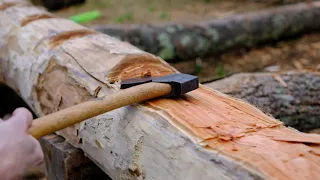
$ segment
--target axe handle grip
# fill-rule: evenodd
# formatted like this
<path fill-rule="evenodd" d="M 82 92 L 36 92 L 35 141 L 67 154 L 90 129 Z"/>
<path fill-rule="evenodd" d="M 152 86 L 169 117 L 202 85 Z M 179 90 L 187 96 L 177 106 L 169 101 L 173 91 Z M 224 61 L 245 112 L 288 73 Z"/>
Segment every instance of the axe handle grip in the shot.
<path fill-rule="evenodd" d="M 38 139 L 44 136 L 73 125 L 81 122 L 88 119 L 104 113 L 130 104 L 137 103 L 151 99 L 169 94 L 172 90 L 170 85 L 165 83 L 158 83 L 153 82 L 149 83 L 143 84 L 126 89 L 120 91 L 110 95 L 104 97 L 89 101 L 84 102 L 76 105 L 42 117 L 33 120 L 32 124 L 28 131 L 32 136 Z"/>

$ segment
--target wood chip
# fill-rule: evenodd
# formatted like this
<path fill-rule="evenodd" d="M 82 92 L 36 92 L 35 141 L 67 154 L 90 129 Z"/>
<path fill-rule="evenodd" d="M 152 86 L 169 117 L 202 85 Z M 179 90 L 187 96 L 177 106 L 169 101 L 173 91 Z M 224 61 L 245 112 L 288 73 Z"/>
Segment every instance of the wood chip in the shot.
<path fill-rule="evenodd" d="M 294 61 L 293 63 L 296 68 L 300 70 L 303 69 L 303 65 L 298 61 Z"/>
<path fill-rule="evenodd" d="M 274 79 L 278 81 L 280 83 L 285 87 L 289 86 L 286 84 L 288 83 L 285 83 L 283 79 L 278 75 L 273 75 Z"/>

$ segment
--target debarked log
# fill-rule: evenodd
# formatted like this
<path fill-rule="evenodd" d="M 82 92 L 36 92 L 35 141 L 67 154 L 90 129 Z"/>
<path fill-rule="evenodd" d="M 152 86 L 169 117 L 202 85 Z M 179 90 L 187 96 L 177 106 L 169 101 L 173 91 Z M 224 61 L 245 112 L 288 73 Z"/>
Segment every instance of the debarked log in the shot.
<path fill-rule="evenodd" d="M 279 121 L 267 115 L 253 106 L 239 99 L 234 98 L 213 89 L 202 86 L 180 98 L 170 99 L 160 98 L 120 108 L 87 120 L 58 132 L 72 145 L 79 148 L 105 172 L 113 179 L 228 179 L 320 179 L 320 135 L 308 134 L 286 127 Z M 76 104 L 119 91 L 119 81 L 144 75 L 158 76 L 179 73 L 166 62 L 129 44 L 79 25 L 67 19 L 57 18 L 42 9 L 23 4 L 4 4 L 2 0 L 0 15 L 0 69 L 4 75 L 6 84 L 17 91 L 39 117 Z"/>

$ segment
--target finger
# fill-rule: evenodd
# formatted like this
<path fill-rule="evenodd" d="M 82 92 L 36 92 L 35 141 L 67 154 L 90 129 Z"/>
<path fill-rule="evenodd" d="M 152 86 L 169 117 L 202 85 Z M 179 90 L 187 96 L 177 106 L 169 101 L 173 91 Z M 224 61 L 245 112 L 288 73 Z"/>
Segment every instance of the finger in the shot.
<path fill-rule="evenodd" d="M 8 119 L 8 123 L 12 124 L 13 126 L 22 130 L 26 130 L 30 127 L 32 123 L 33 117 L 31 113 L 28 109 L 24 108 L 18 108 L 12 113 L 12 117 Z"/>
<path fill-rule="evenodd" d="M 38 165 L 43 162 L 44 156 L 41 146 L 38 140 L 37 140 L 30 135 L 27 135 L 22 142 L 21 141 L 20 147 L 23 147 L 24 161 L 23 165 L 22 165 L 24 169 L 27 168 L 31 168 Z"/>
<path fill-rule="evenodd" d="M 44 156 L 44 154 L 41 146 L 38 140 L 37 140 L 31 136 L 30 135 L 31 141 L 30 139 L 32 146 L 33 144 L 33 152 L 30 154 L 32 159 L 31 158 L 30 166 L 33 167 L 38 165 L 43 162 Z"/>

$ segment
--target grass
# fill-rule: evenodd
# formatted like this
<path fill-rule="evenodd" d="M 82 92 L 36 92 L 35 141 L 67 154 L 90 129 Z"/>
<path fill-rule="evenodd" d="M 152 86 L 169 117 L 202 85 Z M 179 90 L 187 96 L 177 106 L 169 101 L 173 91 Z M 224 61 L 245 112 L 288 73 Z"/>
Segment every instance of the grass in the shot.
<path fill-rule="evenodd" d="M 216 73 L 218 77 L 222 77 L 226 76 L 227 72 L 224 67 L 222 63 L 219 63 L 217 67 L 216 68 Z"/>
<path fill-rule="evenodd" d="M 115 19 L 115 22 L 120 23 L 125 23 L 127 21 L 131 21 L 133 18 L 133 13 L 132 12 L 129 12 L 125 13 L 121 15 Z"/>
<path fill-rule="evenodd" d="M 149 12 L 153 12 L 157 9 L 154 7 L 149 7 L 148 10 Z"/>
<path fill-rule="evenodd" d="M 166 12 L 162 12 L 160 15 L 160 19 L 164 20 L 165 19 L 170 19 L 169 16 L 170 15 Z"/>

